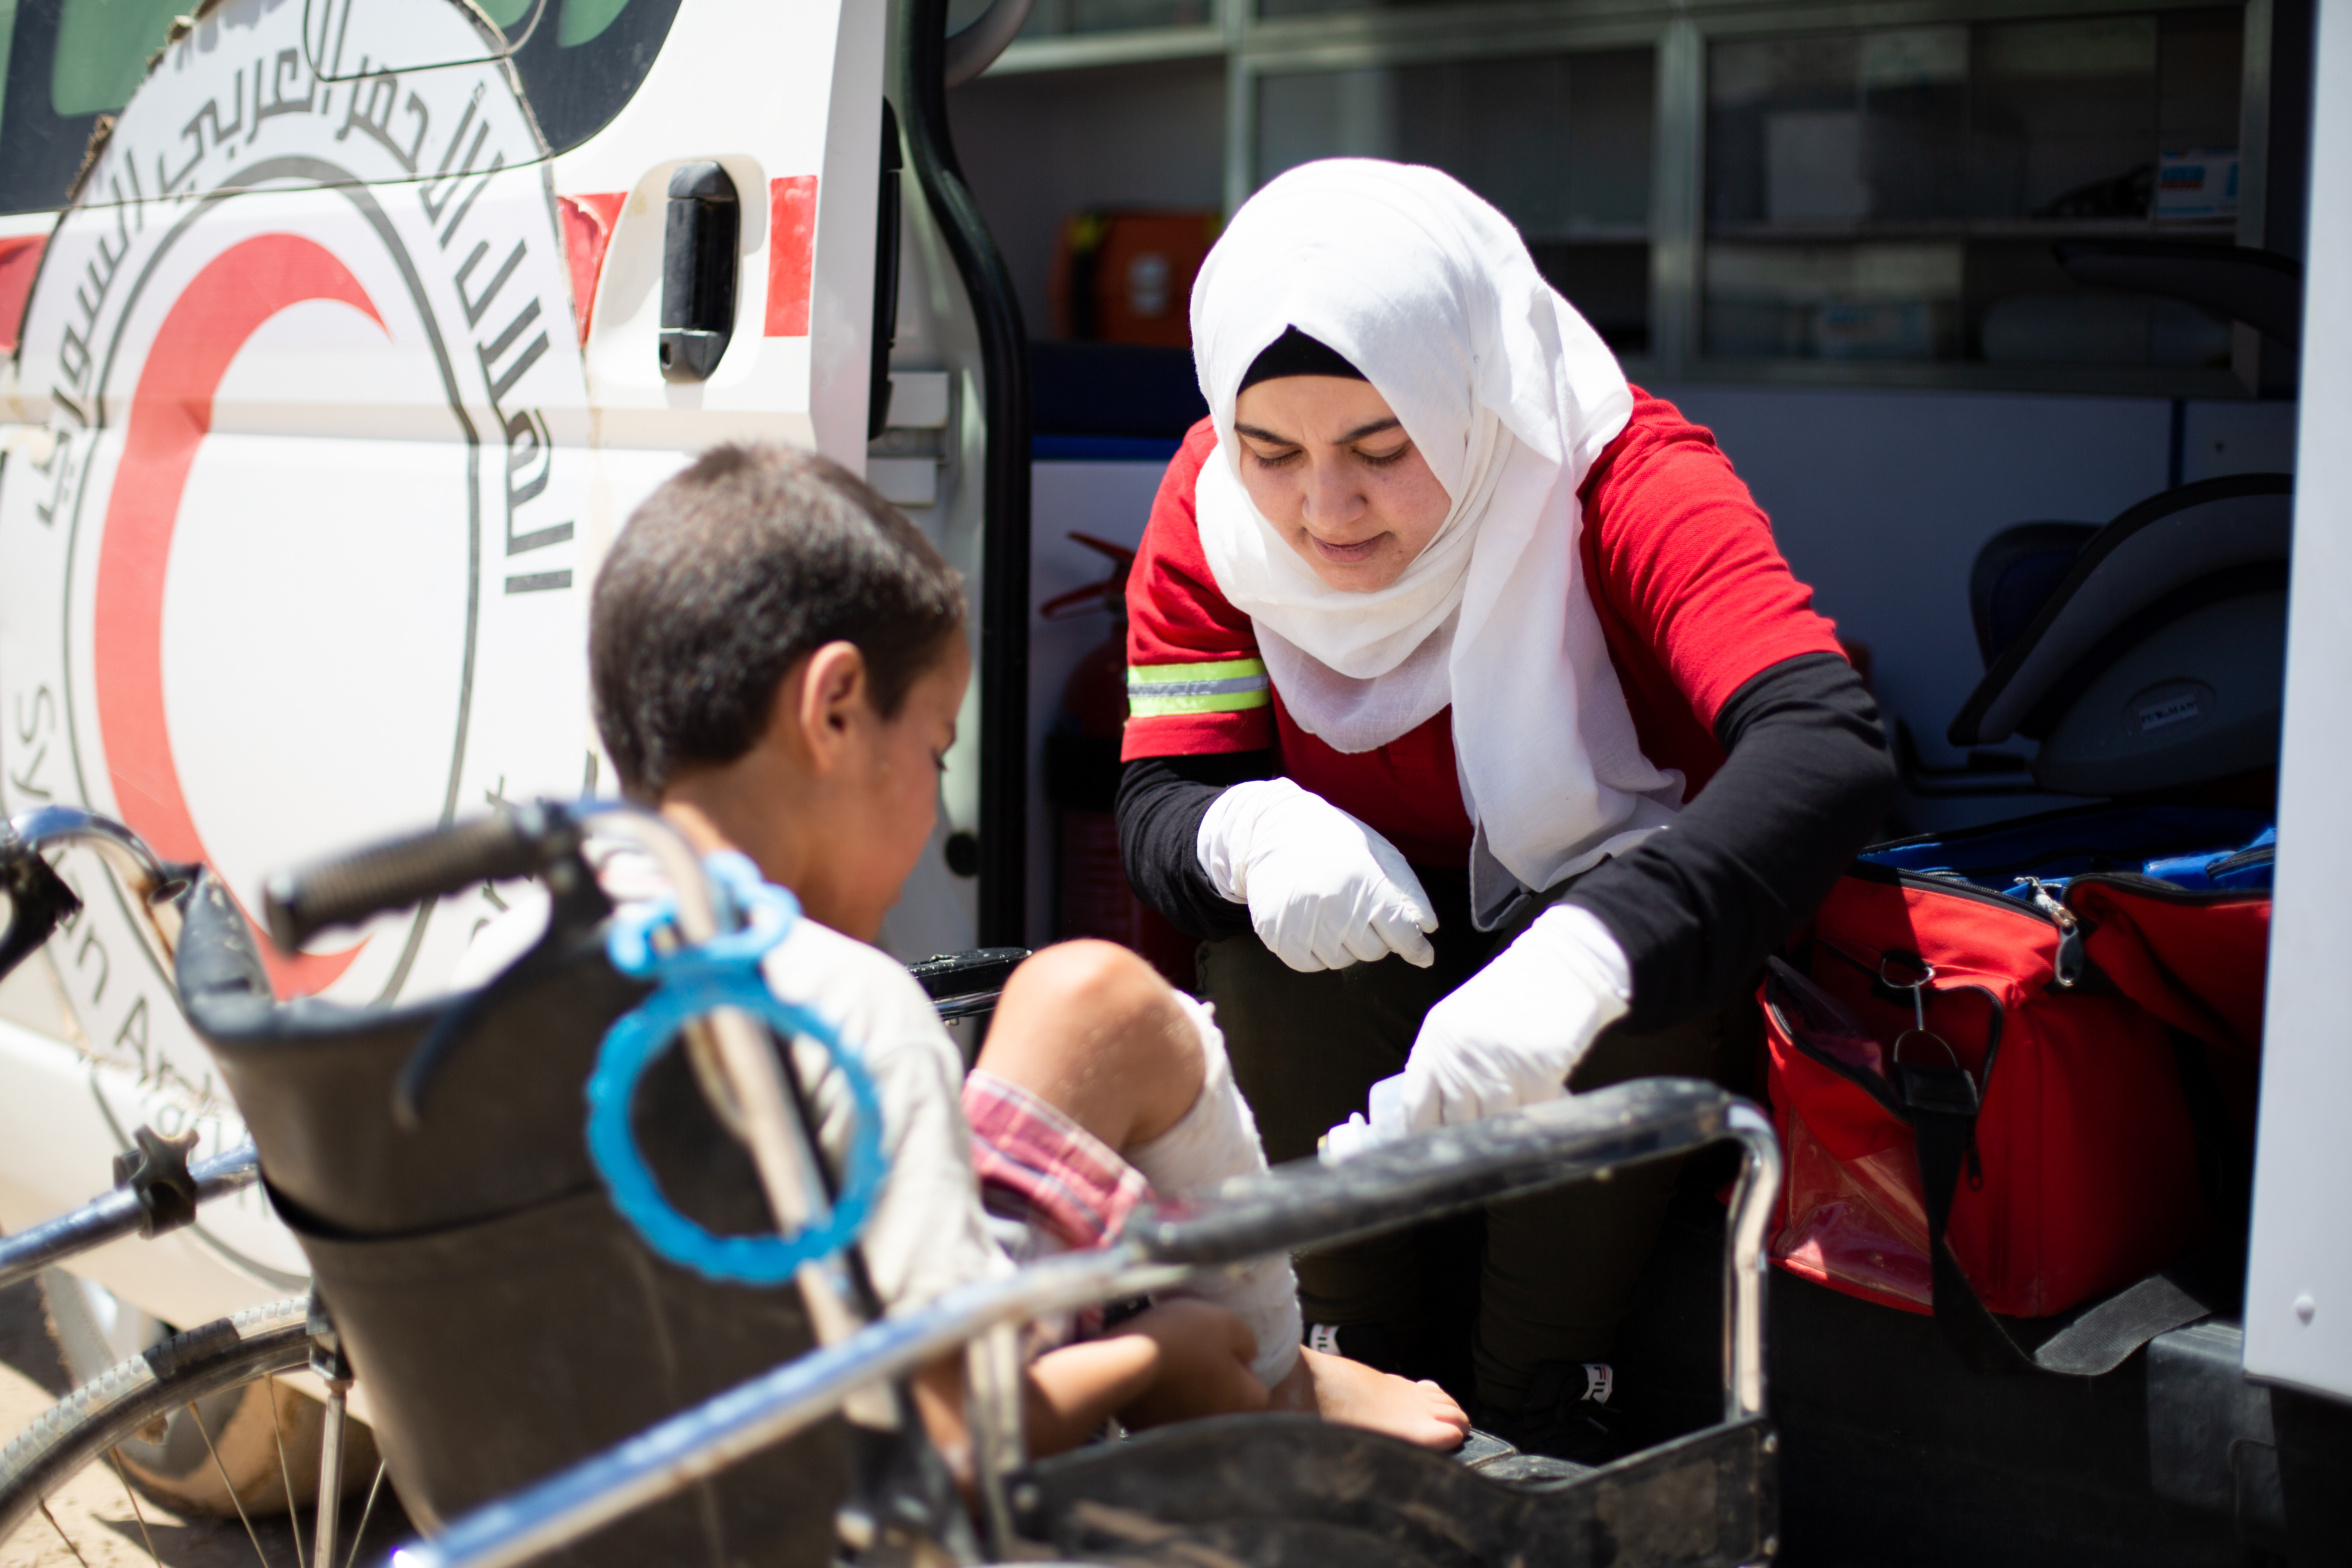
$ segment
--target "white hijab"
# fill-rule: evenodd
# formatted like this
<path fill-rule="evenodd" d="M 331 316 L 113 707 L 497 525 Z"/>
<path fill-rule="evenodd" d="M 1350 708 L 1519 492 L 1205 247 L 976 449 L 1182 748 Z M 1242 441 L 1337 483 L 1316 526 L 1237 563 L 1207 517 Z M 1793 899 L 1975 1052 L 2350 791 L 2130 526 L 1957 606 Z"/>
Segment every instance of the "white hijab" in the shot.
<path fill-rule="evenodd" d="M 1221 593 L 1252 618 L 1273 683 L 1299 725 L 1345 753 L 1370 751 L 1411 731 L 1450 704 L 1460 784 L 1477 834 L 1471 867 L 1479 924 L 1490 927 L 1519 888 L 1541 890 L 1657 831 L 1679 808 L 1683 779 L 1643 757 L 1585 584 L 1579 550 L 1580 487 L 1595 458 L 1630 419 L 1632 394 L 1613 356 L 1590 325 L 1543 280 L 1511 222 L 1450 176 L 1428 168 L 1349 158 L 1306 163 L 1268 183 L 1236 213 L 1199 273 L 1191 303 L 1197 370 L 1220 443 L 1196 488 L 1200 537 Z M 1253 504 L 1242 484 L 1233 426 L 1241 381 L 1259 353 L 1294 325 L 1358 366 L 1393 410 L 1453 502 L 1443 527 L 1394 584 L 1370 594 L 1328 588 Z"/>

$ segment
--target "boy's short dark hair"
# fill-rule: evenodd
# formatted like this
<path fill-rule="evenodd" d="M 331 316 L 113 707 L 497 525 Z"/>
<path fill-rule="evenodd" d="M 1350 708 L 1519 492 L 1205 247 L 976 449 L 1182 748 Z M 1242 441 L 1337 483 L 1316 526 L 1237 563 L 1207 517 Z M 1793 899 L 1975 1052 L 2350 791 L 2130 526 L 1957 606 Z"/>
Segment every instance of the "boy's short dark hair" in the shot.
<path fill-rule="evenodd" d="M 634 513 L 602 567 L 593 594 L 589 643 L 596 725 L 625 789 L 641 797 L 656 797 L 687 767 L 726 765 L 748 752 L 766 730 L 776 689 L 794 662 L 831 641 L 850 641 L 865 657 L 874 707 L 887 719 L 897 715 L 911 685 L 941 656 L 947 639 L 961 633 L 964 607 L 960 577 L 916 527 L 866 484 L 824 458 L 776 446 L 717 447 L 657 489 Z"/>

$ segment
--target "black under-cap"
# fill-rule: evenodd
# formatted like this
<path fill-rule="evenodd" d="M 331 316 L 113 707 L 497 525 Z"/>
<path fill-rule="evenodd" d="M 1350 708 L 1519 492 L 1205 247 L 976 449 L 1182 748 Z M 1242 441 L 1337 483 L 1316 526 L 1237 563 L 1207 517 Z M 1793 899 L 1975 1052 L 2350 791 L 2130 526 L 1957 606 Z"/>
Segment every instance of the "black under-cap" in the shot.
<path fill-rule="evenodd" d="M 1256 357 L 1249 368 L 1237 390 L 1244 390 L 1261 382 L 1290 376 L 1322 376 L 1369 381 L 1365 374 L 1331 347 L 1291 326 Z"/>

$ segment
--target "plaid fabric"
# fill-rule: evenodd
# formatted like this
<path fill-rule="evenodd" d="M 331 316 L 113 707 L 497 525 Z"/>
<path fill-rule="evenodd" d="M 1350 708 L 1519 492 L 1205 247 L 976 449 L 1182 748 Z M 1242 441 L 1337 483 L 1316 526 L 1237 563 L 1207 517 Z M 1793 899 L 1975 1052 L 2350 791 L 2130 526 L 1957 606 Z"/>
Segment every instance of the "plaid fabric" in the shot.
<path fill-rule="evenodd" d="M 1118 1154 L 1056 1109 L 1012 1082 L 975 1069 L 965 1080 L 961 1101 L 973 1135 L 973 1155 L 984 1205 L 992 1213 L 1022 1219 L 1072 1250 L 1092 1249 L 1115 1237 L 1135 1207 L 1151 1195 L 1148 1181 Z"/>

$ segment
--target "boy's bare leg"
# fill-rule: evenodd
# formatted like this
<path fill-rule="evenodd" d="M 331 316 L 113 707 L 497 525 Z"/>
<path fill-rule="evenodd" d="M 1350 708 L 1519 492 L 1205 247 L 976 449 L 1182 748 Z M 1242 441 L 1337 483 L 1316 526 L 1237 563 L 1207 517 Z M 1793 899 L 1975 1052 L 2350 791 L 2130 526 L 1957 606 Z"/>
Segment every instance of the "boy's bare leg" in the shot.
<path fill-rule="evenodd" d="M 1199 1094 L 1205 1070 L 1197 1030 L 1170 985 L 1140 958 L 1114 943 L 1082 939 L 1056 944 L 1034 954 L 1013 972 L 1002 994 L 977 1066 L 1036 1095 L 1120 1153 L 1165 1132 L 1184 1116 Z"/>
<path fill-rule="evenodd" d="M 1008 982 L 977 1066 L 1053 1105 L 1124 1157 L 1160 1139 L 1192 1112 L 1209 1071 L 1199 1023 L 1167 983 L 1140 958 L 1112 943 L 1079 940 L 1043 950 L 1019 967 Z M 1445 1450 L 1459 1445 L 1470 1424 L 1456 1404 L 1433 1383 L 1413 1384 L 1346 1360 L 1299 1347 L 1297 1359 L 1269 1390 L 1272 1408 L 1315 1414 Z M 1128 1415 L 1138 1423 L 1176 1418 L 1148 1399 Z M 1262 1403 L 1231 1405 L 1234 1410 L 1265 1407 Z M 1250 1162 L 1259 1164 L 1252 1134 Z M 1233 1115 L 1247 1118 L 1237 1101 Z"/>

